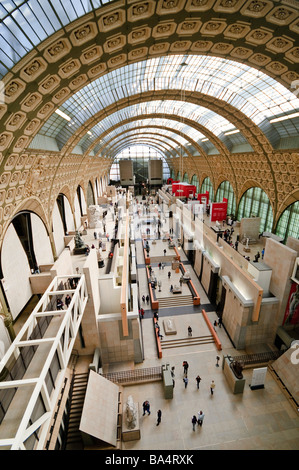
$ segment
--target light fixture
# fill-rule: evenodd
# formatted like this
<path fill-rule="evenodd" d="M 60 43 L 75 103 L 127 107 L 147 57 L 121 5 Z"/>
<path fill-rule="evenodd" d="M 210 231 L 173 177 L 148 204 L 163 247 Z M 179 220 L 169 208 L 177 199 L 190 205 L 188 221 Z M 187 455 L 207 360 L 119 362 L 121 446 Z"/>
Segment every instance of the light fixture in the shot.
<path fill-rule="evenodd" d="M 209 140 L 208 138 L 205 138 L 201 140 L 201 142 L 205 142 Z"/>
<path fill-rule="evenodd" d="M 233 130 L 231 131 L 225 132 L 224 135 L 230 135 L 235 134 L 241 132 L 238 130 Z"/>
<path fill-rule="evenodd" d="M 56 109 L 55 112 L 57 114 L 63 118 L 64 119 L 68 121 L 71 121 L 71 117 L 70 117 L 62 111 L 60 109 Z"/>
<path fill-rule="evenodd" d="M 270 121 L 268 122 L 273 123 L 285 120 L 291 119 L 297 117 L 299 117 L 299 112 L 294 113 L 289 115 L 286 115 L 276 118 L 270 120 Z"/>

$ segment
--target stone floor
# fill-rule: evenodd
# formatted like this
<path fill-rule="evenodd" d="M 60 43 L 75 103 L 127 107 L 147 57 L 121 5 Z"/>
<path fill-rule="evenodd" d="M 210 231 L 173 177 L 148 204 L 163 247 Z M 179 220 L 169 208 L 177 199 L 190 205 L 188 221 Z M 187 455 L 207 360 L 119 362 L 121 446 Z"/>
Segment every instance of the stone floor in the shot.
<path fill-rule="evenodd" d="M 185 451 L 204 450 L 299 450 L 299 421 L 298 412 L 293 406 L 277 380 L 268 370 L 264 389 L 250 390 L 252 369 L 244 369 L 244 375 L 246 382 L 244 393 L 235 395 L 231 392 L 222 370 L 221 363 L 224 354 L 241 354 L 245 351 L 236 351 L 223 328 L 215 327 L 222 344 L 222 352 L 217 351 L 214 343 L 191 345 L 188 341 L 187 329 L 190 324 L 193 330 L 193 337 L 207 335 L 209 331 L 200 311 L 204 305 L 212 324 L 217 316 L 195 274 L 181 249 L 182 259 L 189 271 L 201 298 L 201 307 L 181 306 L 159 309 L 159 323 L 163 334 L 163 320 L 172 319 L 177 331 L 176 335 L 164 336 L 162 343 L 174 338 L 186 341 L 182 347 L 163 349 L 163 358 L 158 360 L 152 321 L 153 312 L 148 304 L 142 304 L 141 296 L 147 293 L 147 284 L 141 242 L 136 240 L 136 253 L 138 266 L 139 294 L 140 301 L 145 311 L 142 327 L 144 350 L 144 361 L 140 364 L 110 364 L 104 372 L 152 367 L 168 363 L 175 368 L 175 383 L 173 399 L 165 399 L 161 381 L 142 385 L 123 387 L 123 403 L 131 394 L 139 409 L 141 440 L 122 443 L 122 448 L 129 451 L 152 450 L 181 450 Z M 156 289 L 156 296 L 171 297 L 170 284 L 178 280 L 180 275 L 172 271 L 170 281 L 167 275 L 171 263 L 167 261 L 164 269 L 158 269 L 158 263 L 152 264 L 157 279 L 162 281 L 161 293 Z M 203 426 L 192 430 L 191 417 L 201 409 L 205 414 Z M 157 240 L 156 245 L 151 245 L 151 255 L 160 256 L 163 263 L 165 241 Z M 186 359 L 189 364 L 189 382 L 186 389 L 183 382 L 183 370 L 182 363 Z M 142 416 L 142 404 L 147 399 L 151 405 L 151 415 Z M 156 427 L 156 416 L 158 409 L 162 409 L 162 420 L 160 425 Z M 210 385 L 212 379 L 216 385 L 214 395 L 210 395 Z M 269 349 L 268 345 L 259 345 L 256 351 L 261 352 Z M 199 374 L 202 380 L 198 391 L 195 378 Z M 261 250 L 264 243 L 262 239 L 255 248 Z M 216 366 L 218 354 L 221 358 L 220 367 Z M 233 241 L 238 233 L 236 228 Z"/>

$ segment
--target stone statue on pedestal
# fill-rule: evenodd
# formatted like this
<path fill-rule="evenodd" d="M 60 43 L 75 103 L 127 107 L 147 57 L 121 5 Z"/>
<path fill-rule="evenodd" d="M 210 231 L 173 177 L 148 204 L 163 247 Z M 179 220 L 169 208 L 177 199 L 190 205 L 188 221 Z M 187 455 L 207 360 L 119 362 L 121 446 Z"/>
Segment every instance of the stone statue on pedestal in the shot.
<path fill-rule="evenodd" d="M 127 400 L 126 407 L 126 424 L 129 429 L 133 429 L 136 427 L 137 419 L 137 411 L 136 406 L 131 395 L 130 395 Z"/>
<path fill-rule="evenodd" d="M 86 246 L 79 232 L 80 231 L 76 231 L 76 234 L 74 238 L 75 239 L 75 243 L 74 254 L 80 254 L 85 252 L 86 248 Z"/>

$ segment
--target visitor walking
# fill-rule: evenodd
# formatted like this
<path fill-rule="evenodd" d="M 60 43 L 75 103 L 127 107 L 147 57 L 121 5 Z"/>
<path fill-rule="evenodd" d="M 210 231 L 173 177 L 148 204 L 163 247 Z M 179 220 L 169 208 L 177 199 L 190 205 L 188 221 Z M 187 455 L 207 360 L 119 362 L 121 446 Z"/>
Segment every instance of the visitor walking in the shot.
<path fill-rule="evenodd" d="M 150 405 L 149 401 L 146 400 L 143 404 L 143 417 L 147 411 L 148 415 L 150 415 Z"/>
<path fill-rule="evenodd" d="M 193 431 L 195 431 L 195 427 L 197 422 L 197 419 L 195 415 L 194 414 L 191 421 L 192 423 Z"/>
<path fill-rule="evenodd" d="M 202 426 L 204 418 L 205 415 L 204 415 L 203 411 L 199 411 L 198 414 L 198 425 L 201 426 Z"/>
<path fill-rule="evenodd" d="M 171 271 L 169 271 L 168 273 L 168 277 L 170 280 L 171 275 Z"/>
<path fill-rule="evenodd" d="M 201 378 L 199 375 L 196 377 L 197 389 L 199 389 L 199 385 L 201 380 Z"/>
<path fill-rule="evenodd" d="M 192 330 L 191 326 L 188 326 L 188 336 L 192 336 Z"/>
<path fill-rule="evenodd" d="M 211 395 L 213 395 L 215 387 L 215 384 L 213 379 L 210 385 L 210 389 Z"/>
<path fill-rule="evenodd" d="M 157 427 L 159 425 L 161 421 L 162 411 L 159 409 L 157 412 L 157 425 L 156 423 Z"/>
<path fill-rule="evenodd" d="M 186 375 L 183 379 L 183 381 L 185 385 L 185 390 L 187 388 L 188 382 L 188 378 Z"/>
<path fill-rule="evenodd" d="M 146 295 L 143 295 L 142 298 L 143 303 L 145 303 L 145 299 L 146 301 L 145 296 Z"/>
<path fill-rule="evenodd" d="M 149 302 L 149 294 L 148 296 L 147 294 L 146 299 L 147 305 Z"/>

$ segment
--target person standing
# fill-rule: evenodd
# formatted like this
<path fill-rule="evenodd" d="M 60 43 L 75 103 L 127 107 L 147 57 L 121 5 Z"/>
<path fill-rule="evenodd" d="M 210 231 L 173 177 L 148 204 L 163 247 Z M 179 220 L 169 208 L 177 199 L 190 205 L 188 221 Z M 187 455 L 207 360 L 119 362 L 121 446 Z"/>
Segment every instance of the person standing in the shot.
<path fill-rule="evenodd" d="M 173 389 L 175 386 L 175 375 L 174 370 L 175 372 L 175 368 L 174 365 L 171 369 L 171 374 L 173 385 Z"/>
<path fill-rule="evenodd" d="M 197 389 L 199 389 L 199 384 L 201 380 L 201 377 L 198 375 L 196 378 L 197 385 Z"/>
<path fill-rule="evenodd" d="M 192 336 L 192 330 L 191 326 L 188 326 L 188 336 Z"/>
<path fill-rule="evenodd" d="M 168 277 L 170 280 L 171 275 L 171 271 L 169 271 L 168 273 Z"/>
<path fill-rule="evenodd" d="M 210 389 L 211 395 L 213 395 L 215 387 L 215 384 L 213 379 L 210 385 Z"/>
<path fill-rule="evenodd" d="M 67 308 L 68 308 L 70 304 L 72 299 L 71 298 L 69 294 L 67 294 L 66 298 L 65 296 L 65 301 Z"/>
<path fill-rule="evenodd" d="M 191 421 L 192 423 L 193 431 L 195 431 L 195 426 L 197 422 L 197 419 L 195 415 L 194 414 Z"/>
<path fill-rule="evenodd" d="M 183 361 L 183 365 L 184 371 L 185 376 L 187 376 L 188 370 L 189 365 L 187 361 Z"/>
<path fill-rule="evenodd" d="M 199 411 L 198 414 L 198 425 L 201 426 L 202 426 L 204 418 L 205 415 L 204 415 L 203 411 Z"/>
<path fill-rule="evenodd" d="M 185 390 L 187 388 L 188 382 L 188 378 L 186 375 L 183 379 L 183 381 L 185 385 Z"/>
<path fill-rule="evenodd" d="M 149 302 L 149 294 L 148 296 L 147 294 L 146 299 L 147 305 Z"/>
<path fill-rule="evenodd" d="M 145 304 L 145 299 L 146 301 L 145 296 L 145 295 L 142 296 L 142 300 Z"/>
<path fill-rule="evenodd" d="M 263 248 L 261 252 L 262 256 L 262 261 L 264 258 L 265 249 Z"/>
<path fill-rule="evenodd" d="M 159 425 L 161 421 L 162 411 L 159 409 L 157 413 L 157 425 L 156 423 L 157 427 Z"/>

